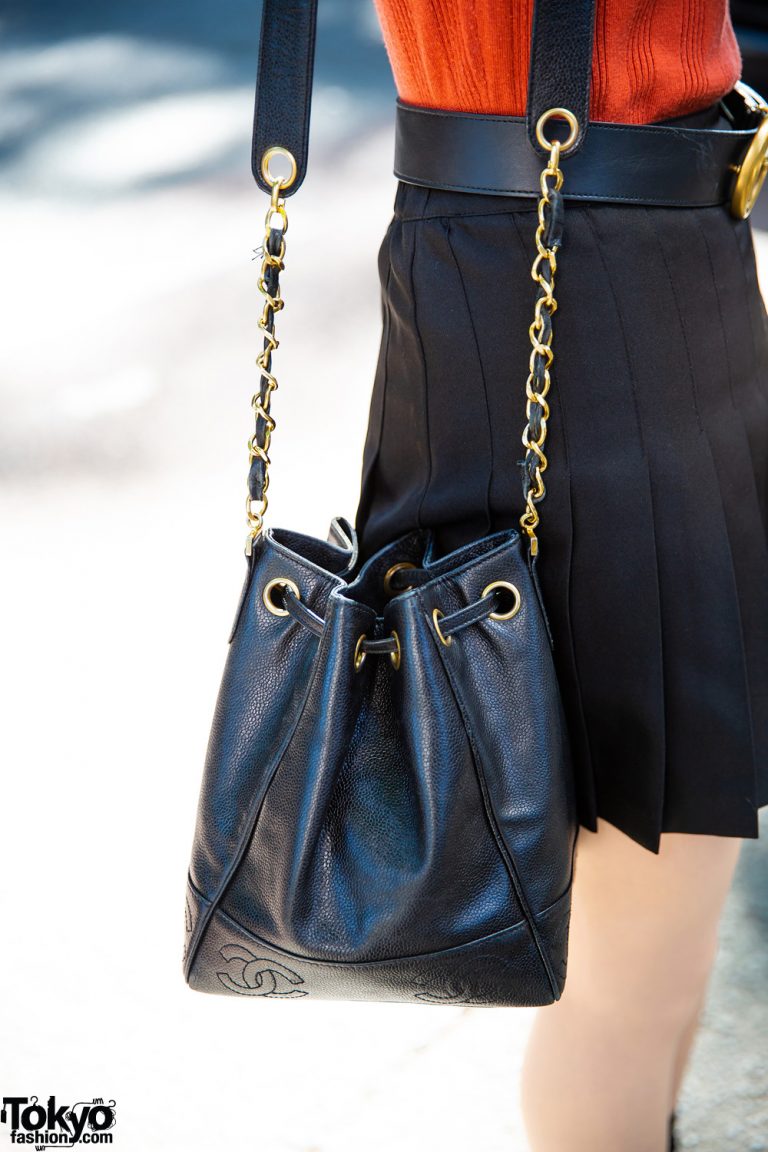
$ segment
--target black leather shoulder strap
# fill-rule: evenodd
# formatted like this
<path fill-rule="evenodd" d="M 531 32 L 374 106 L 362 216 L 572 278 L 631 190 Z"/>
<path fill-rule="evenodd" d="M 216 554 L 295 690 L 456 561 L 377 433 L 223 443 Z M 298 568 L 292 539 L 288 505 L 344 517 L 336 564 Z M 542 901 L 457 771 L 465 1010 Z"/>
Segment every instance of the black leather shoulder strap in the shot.
<path fill-rule="evenodd" d="M 287 196 L 293 194 L 301 184 L 306 173 L 316 31 L 317 0 L 263 0 L 252 147 L 252 171 L 258 185 L 266 192 L 272 191 L 261 175 L 261 159 L 269 147 L 278 145 L 288 149 L 296 159 L 298 172 L 294 182 L 283 194 Z"/>
<path fill-rule="evenodd" d="M 261 160 L 268 147 L 278 145 L 288 149 L 295 157 L 298 170 L 294 183 L 284 191 L 286 196 L 296 192 L 306 173 L 316 32 L 317 0 L 263 0 L 252 150 L 252 171 L 258 185 L 265 191 L 271 191 L 261 175 Z M 538 153 L 545 153 L 536 140 L 535 127 L 540 114 L 552 106 L 567 106 L 579 119 L 579 136 L 567 155 L 573 155 L 582 144 L 587 130 L 596 0 L 535 0 L 526 117 L 529 141 Z"/>
<path fill-rule="evenodd" d="M 580 128 L 575 143 L 568 151 L 568 157 L 576 153 L 583 143 L 588 126 L 590 90 L 596 0 L 536 0 L 534 9 L 526 116 L 526 130 L 532 146 L 542 155 L 546 152 L 536 140 L 536 123 L 543 112 L 552 107 L 567 107 L 576 115 Z"/>

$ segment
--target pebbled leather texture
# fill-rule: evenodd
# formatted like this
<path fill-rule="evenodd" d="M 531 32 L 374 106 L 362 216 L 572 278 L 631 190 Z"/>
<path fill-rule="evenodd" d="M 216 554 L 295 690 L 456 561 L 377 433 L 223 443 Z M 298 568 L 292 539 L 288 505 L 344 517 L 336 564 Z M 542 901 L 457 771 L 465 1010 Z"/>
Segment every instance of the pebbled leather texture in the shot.
<path fill-rule="evenodd" d="M 562 192 L 565 200 L 609 201 L 674 206 L 704 206 L 724 203 L 730 198 L 735 173 L 728 166 L 740 164 L 756 130 L 760 117 L 748 112 L 740 100 L 732 100 L 733 127 L 725 129 L 654 125 L 625 125 L 594 121 L 590 126 L 588 143 L 581 153 L 563 158 L 567 177 Z M 473 193 L 537 198 L 540 193 L 541 161 L 530 148 L 525 118 L 433 110 L 397 101 L 394 175 L 407 183 Z"/>
<path fill-rule="evenodd" d="M 577 138 L 566 154 L 572 158 L 584 144 L 589 122 L 589 102 L 596 0 L 536 0 L 534 6 L 526 113 L 525 120 L 528 141 L 538 156 L 549 154 L 536 140 L 536 123 L 544 112 L 553 107 L 566 107 L 577 116 L 578 124 Z M 545 134 L 553 139 L 554 121 Z M 557 133 L 563 139 L 565 133 Z"/>
<path fill-rule="evenodd" d="M 284 190 L 283 195 L 292 195 L 300 186 L 306 173 L 316 31 L 317 0 L 263 0 L 252 145 L 252 172 L 259 187 L 268 193 L 272 190 L 261 175 L 261 160 L 268 148 L 277 145 L 288 149 L 297 161 L 297 175 L 293 184 Z"/>
<path fill-rule="evenodd" d="M 188 981 L 194 990 L 208 993 L 298 1000 L 302 998 L 386 1001 L 474 1006 L 537 1006 L 542 1000 L 540 962 L 525 922 L 465 945 L 402 959 L 340 964 L 299 957 L 258 940 L 220 909 L 214 913 L 194 961 Z M 536 918 L 537 927 L 559 957 L 566 956 L 570 898 L 568 893 Z M 189 925 L 208 906 L 188 882 Z M 564 961 L 556 972 L 557 988 L 562 991 L 565 978 Z"/>
<path fill-rule="evenodd" d="M 494 533 L 436 559 L 429 530 L 416 530 L 387 545 L 356 572 L 348 566 L 356 542 L 337 518 L 326 541 L 283 530 L 267 529 L 256 542 L 221 684 L 199 797 L 185 908 L 184 976 L 195 991 L 243 996 L 393 1000 L 421 1003 L 535 1005 L 558 999 L 564 986 L 573 859 L 577 830 L 568 742 L 547 629 L 520 535 L 515 529 Z M 521 610 L 509 620 L 478 619 L 441 644 L 431 619 L 435 607 L 447 616 L 477 601 L 488 582 L 507 579 L 521 591 Z M 319 635 L 296 617 L 271 615 L 261 598 L 265 583 L 274 577 L 290 577 L 300 588 L 301 603 L 325 621 Z M 359 635 L 386 637 L 396 630 L 402 657 L 397 670 L 388 655 L 369 651 L 358 672 L 352 658 Z M 426 576 L 412 589 L 387 595 L 383 576 L 398 560 L 416 563 Z"/>

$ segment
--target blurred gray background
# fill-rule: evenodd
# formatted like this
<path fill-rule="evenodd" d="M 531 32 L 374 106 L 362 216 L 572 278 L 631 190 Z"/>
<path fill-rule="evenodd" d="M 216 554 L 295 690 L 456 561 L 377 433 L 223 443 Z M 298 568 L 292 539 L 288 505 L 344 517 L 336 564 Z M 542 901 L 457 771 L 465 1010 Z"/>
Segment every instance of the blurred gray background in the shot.
<path fill-rule="evenodd" d="M 0 1081 L 3 1093 L 77 1100 L 96 1095 L 117 1099 L 116 1147 L 171 1152 L 248 1146 L 259 1152 L 455 1152 L 524 1149 L 515 1081 L 531 1016 L 527 1011 L 317 1003 L 296 1009 L 195 995 L 182 982 L 183 895 L 203 754 L 243 568 L 245 478 L 260 304 L 253 250 L 262 240 L 266 199 L 250 178 L 249 144 L 260 12 L 255 2 L 50 2 L 5 3 L 0 14 L 0 165 L 2 340 L 0 344 L 0 516 L 2 520 L 2 761 L 5 767 L 0 823 L 0 897 L 5 937 L 0 959 Z M 392 209 L 392 79 L 370 0 L 321 0 L 309 174 L 300 195 L 290 201 L 273 442 L 269 520 L 324 535 L 332 514 L 354 512 L 380 323 L 376 254 Z M 681 1108 L 681 1144 L 704 1152 L 768 1150 L 768 898 L 766 839 L 747 845 L 725 919 L 718 967 Z M 754 222 L 761 269 L 767 261 L 765 193 Z"/>

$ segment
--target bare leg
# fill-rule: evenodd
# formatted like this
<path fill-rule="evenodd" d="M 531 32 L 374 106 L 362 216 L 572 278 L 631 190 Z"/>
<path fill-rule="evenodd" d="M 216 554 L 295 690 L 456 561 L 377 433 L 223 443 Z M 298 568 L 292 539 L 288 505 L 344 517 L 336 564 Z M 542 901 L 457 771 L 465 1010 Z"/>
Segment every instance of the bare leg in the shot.
<path fill-rule="evenodd" d="M 706 987 L 700 999 L 699 1005 L 681 1039 L 678 1048 L 673 1079 L 673 1100 L 677 1100 L 683 1082 L 698 1028 L 700 1016 L 706 1000 Z"/>
<path fill-rule="evenodd" d="M 521 1087 L 524 1116 L 533 1152 L 665 1152 L 667 1129 L 716 952 L 718 921 L 732 878 L 742 841 L 725 837 L 664 834 L 658 856 L 643 848 L 602 820 L 597 834 L 579 830 L 566 986 L 562 1000 L 537 1012 L 525 1058 Z"/>

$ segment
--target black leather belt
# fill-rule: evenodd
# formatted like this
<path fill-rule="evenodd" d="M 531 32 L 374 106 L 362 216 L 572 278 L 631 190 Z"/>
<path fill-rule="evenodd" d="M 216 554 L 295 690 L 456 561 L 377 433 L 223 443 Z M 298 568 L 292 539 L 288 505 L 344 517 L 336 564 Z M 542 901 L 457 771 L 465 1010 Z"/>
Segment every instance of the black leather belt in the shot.
<path fill-rule="evenodd" d="M 765 177 L 768 153 L 768 106 L 761 96 L 740 81 L 720 102 L 727 127 L 693 127 L 671 123 L 629 125 L 589 120 L 590 89 L 596 0 L 534 0 L 526 117 L 494 116 L 422 108 L 397 101 L 395 175 L 404 181 L 433 188 L 510 196 L 539 197 L 542 162 L 549 154 L 537 131 L 543 117 L 563 108 L 575 119 L 575 139 L 563 153 L 563 198 L 677 206 L 705 206 L 729 202 L 733 215 L 747 217 Z M 317 0 L 264 0 L 252 153 L 253 175 L 261 188 L 271 193 L 271 160 L 280 156 L 289 163 L 290 174 L 282 180 L 281 193 L 290 197 L 301 185 L 306 169 L 317 7 Z M 560 133 L 563 121 L 548 121 L 547 140 Z"/>
<path fill-rule="evenodd" d="M 695 128 L 665 124 L 633 125 L 590 120 L 587 135 L 576 155 L 562 154 L 565 199 L 675 206 L 705 206 L 730 202 L 736 216 L 748 215 L 765 175 L 768 152 L 768 119 L 763 98 L 741 81 L 718 103 L 730 126 L 723 128 Z M 541 157 L 531 146 L 526 117 L 487 115 L 424 108 L 397 101 L 394 175 L 405 182 L 461 192 L 537 198 L 540 193 Z M 554 121 L 547 130 L 553 135 Z"/>

